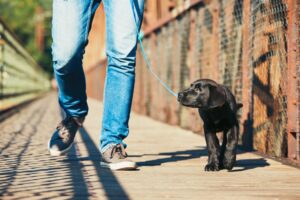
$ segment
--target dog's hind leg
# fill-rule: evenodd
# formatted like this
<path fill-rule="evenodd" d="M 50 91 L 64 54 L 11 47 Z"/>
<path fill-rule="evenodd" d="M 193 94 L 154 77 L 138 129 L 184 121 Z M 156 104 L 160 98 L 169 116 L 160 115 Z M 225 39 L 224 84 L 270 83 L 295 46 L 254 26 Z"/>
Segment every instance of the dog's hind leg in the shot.
<path fill-rule="evenodd" d="M 239 129 L 238 125 L 236 125 L 228 131 L 224 137 L 226 137 L 227 143 L 226 142 L 226 147 L 224 153 L 224 155 L 222 159 L 222 167 L 224 167 L 226 169 L 231 170 L 233 167 L 235 163 L 236 159 L 236 150 L 238 142 Z"/>
<path fill-rule="evenodd" d="M 219 164 L 220 148 L 219 141 L 216 135 L 216 133 L 207 131 L 205 131 L 205 137 L 207 145 L 208 151 L 208 163 L 205 167 L 205 171 L 219 171 Z"/>

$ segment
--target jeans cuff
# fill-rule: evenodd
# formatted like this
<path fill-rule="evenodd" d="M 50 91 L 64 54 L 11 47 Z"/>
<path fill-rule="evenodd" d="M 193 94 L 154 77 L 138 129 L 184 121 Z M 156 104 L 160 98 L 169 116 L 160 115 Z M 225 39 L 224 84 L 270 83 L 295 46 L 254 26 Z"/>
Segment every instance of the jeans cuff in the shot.
<path fill-rule="evenodd" d="M 102 154 L 109 148 L 118 144 L 112 143 L 109 144 L 100 149 L 101 154 Z"/>

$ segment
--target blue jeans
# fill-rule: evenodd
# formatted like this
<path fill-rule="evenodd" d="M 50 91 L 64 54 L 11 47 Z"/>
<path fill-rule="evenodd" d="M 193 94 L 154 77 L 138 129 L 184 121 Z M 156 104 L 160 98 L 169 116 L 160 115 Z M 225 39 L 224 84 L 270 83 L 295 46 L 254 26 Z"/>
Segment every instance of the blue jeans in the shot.
<path fill-rule="evenodd" d="M 132 0 L 103 0 L 106 19 L 106 51 L 108 62 L 105 84 L 104 97 L 104 106 L 100 144 L 100 149 L 103 153 L 111 144 L 124 144 L 123 140 L 127 137 L 129 132 L 128 125 L 132 101 L 135 77 L 136 47 L 137 49 L 137 28 L 130 2 Z M 93 18 L 95 12 L 101 2 L 100 0 L 53 0 L 52 36 L 53 40 L 52 49 L 54 74 L 58 85 L 58 97 L 60 105 L 67 115 L 77 117 L 85 117 L 88 113 L 85 78 L 82 63 L 83 56 L 85 47 L 88 42 L 88 35 Z M 134 11 L 138 22 L 138 29 L 140 29 L 143 14 L 144 0 L 133 0 L 135 7 Z"/>

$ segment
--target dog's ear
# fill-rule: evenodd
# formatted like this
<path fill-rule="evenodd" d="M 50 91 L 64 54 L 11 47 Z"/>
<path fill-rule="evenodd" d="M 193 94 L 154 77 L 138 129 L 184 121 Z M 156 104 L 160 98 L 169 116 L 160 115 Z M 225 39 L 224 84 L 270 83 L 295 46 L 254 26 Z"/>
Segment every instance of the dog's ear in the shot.
<path fill-rule="evenodd" d="M 225 91 L 221 86 L 214 84 L 209 84 L 210 91 L 209 102 L 208 100 L 208 105 L 210 108 L 214 108 L 219 107 L 225 104 L 226 100 L 226 96 Z"/>

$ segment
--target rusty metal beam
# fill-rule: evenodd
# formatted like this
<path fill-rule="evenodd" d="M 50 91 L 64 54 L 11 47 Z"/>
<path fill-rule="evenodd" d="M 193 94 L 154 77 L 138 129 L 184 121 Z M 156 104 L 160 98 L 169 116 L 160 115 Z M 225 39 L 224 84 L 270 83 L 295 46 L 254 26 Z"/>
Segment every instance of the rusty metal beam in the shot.
<path fill-rule="evenodd" d="M 144 30 L 144 35 L 147 36 L 153 32 L 161 28 L 161 27 L 174 20 L 179 16 L 186 12 L 195 6 L 200 5 L 204 5 L 205 1 L 203 0 L 186 0 L 183 6 L 180 6 L 168 14 L 165 14 L 165 17 L 162 18 L 153 24 L 151 24 L 148 28 L 147 26 L 145 32 Z"/>
<path fill-rule="evenodd" d="M 219 56 L 219 39 L 220 41 L 219 32 L 219 16 L 220 12 L 219 5 L 216 1 L 213 5 L 212 10 L 212 16 L 213 20 L 212 25 L 212 47 L 214 54 L 215 55 Z M 220 76 L 219 63 L 218 64 L 219 58 L 218 60 L 215 56 L 211 56 L 210 59 L 212 69 L 213 77 L 214 80 L 220 80 Z"/>
<path fill-rule="evenodd" d="M 296 154 L 299 153 L 299 144 L 297 144 L 297 137 L 296 137 L 299 133 L 299 104 L 298 89 L 299 91 L 298 84 L 297 70 L 299 67 L 299 62 L 297 59 L 297 54 L 299 53 L 299 49 L 297 49 L 297 45 L 299 34 L 299 25 L 298 18 L 299 8 L 298 1 L 292 0 L 288 0 L 288 33 L 287 31 L 288 37 L 288 64 L 287 91 L 288 89 L 287 96 L 287 106 L 288 124 L 288 128 L 287 132 L 288 136 L 288 158 L 295 159 L 299 158 L 299 155 Z"/>
<path fill-rule="evenodd" d="M 251 93 L 252 89 L 251 73 L 251 67 L 249 64 L 249 59 L 250 47 L 249 43 L 250 31 L 250 26 L 251 20 L 250 16 L 251 12 L 251 5 L 250 1 L 244 1 L 243 4 L 243 38 L 243 44 L 242 42 L 243 47 L 242 64 L 242 84 L 243 82 L 242 95 L 243 108 L 242 111 L 241 122 L 244 126 L 241 126 L 241 132 L 247 136 L 247 141 L 244 141 L 244 145 L 248 148 L 252 148 L 252 137 L 252 131 L 251 129 L 252 113 L 251 109 L 252 105 L 252 97 Z"/>

